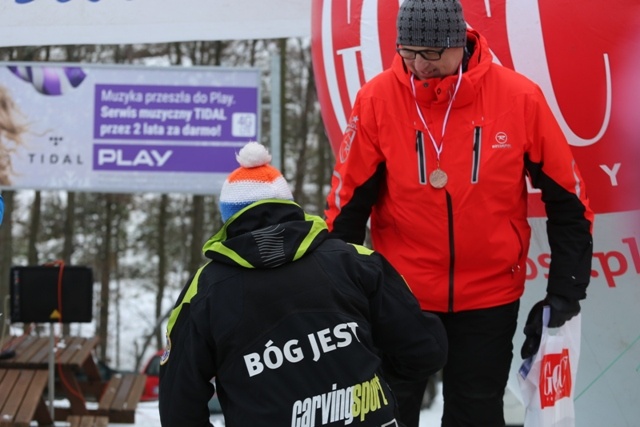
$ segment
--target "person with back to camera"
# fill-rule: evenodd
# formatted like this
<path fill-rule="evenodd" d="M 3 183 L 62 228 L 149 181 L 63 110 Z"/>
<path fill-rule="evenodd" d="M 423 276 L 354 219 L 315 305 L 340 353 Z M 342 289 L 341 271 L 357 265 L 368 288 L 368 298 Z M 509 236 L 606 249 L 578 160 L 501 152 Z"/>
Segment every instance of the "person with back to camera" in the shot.
<path fill-rule="evenodd" d="M 210 426 L 207 400 L 217 391 L 227 427 L 338 426 L 398 426 L 396 399 L 385 381 L 388 374 L 408 381 L 423 380 L 443 367 L 447 351 L 446 333 L 439 317 L 422 311 L 404 280 L 380 254 L 360 246 L 329 238 L 324 219 L 306 213 L 294 202 L 288 185 L 278 170 L 269 165 L 271 157 L 264 146 L 251 141 L 239 151 L 237 159 L 241 166 L 229 175 L 221 190 L 219 206 L 224 225 L 202 248 L 210 261 L 198 270 L 182 291 L 168 321 L 166 350 L 162 358 L 160 372 L 159 407 L 162 425 L 179 427 Z"/>
<path fill-rule="evenodd" d="M 520 299 L 524 290 L 531 231 L 527 219 L 527 194 L 526 175 L 541 192 L 547 215 L 547 235 L 552 254 L 545 299 L 532 307 L 525 329 L 526 338 L 520 353 L 525 358 L 536 353 L 540 341 L 542 304 L 551 305 L 550 327 L 558 327 L 580 311 L 580 300 L 585 298 L 591 270 L 593 216 L 581 177 L 570 148 L 539 87 L 523 75 L 494 63 L 485 37 L 467 26 L 458 0 L 405 0 L 400 6 L 397 18 L 397 53 L 390 68 L 365 83 L 357 95 L 337 158 L 325 214 L 331 236 L 353 243 L 363 243 L 369 218 L 372 244 L 405 278 L 425 311 L 435 313 L 444 321 L 449 343 L 448 359 L 443 371 L 443 405 L 442 426 L 504 426 L 503 398 L 510 370 Z M 407 426 L 418 427 L 421 401 L 425 386 L 399 381 L 391 385 L 397 395 L 412 396 L 401 409 L 401 417 Z"/>

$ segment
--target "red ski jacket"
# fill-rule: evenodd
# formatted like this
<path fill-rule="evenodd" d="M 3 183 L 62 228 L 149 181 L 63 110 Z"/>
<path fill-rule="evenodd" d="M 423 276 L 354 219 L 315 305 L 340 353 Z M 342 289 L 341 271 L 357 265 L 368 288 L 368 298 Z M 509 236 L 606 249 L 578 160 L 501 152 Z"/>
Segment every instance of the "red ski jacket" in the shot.
<path fill-rule="evenodd" d="M 398 55 L 391 66 L 365 84 L 358 93 L 336 162 L 325 217 L 332 236 L 356 243 L 363 243 L 369 217 L 373 248 L 384 255 L 405 278 L 425 311 L 451 312 L 492 307 L 516 301 L 523 294 L 531 230 L 527 218 L 527 189 L 525 175 L 529 175 L 533 186 L 541 190 L 548 218 L 547 231 L 552 257 L 547 290 L 574 299 L 585 298 L 591 270 L 593 213 L 590 209 L 584 185 L 568 144 L 539 87 L 524 76 L 494 63 L 485 39 L 475 31 L 467 30 L 471 53 L 457 91 L 458 75 L 412 82 L 412 76 Z M 436 151 L 428 131 L 442 148 L 439 166 L 449 177 L 444 188 L 433 188 L 428 177 L 437 167 Z M 442 130 L 450 100 L 456 91 L 443 137 Z"/>

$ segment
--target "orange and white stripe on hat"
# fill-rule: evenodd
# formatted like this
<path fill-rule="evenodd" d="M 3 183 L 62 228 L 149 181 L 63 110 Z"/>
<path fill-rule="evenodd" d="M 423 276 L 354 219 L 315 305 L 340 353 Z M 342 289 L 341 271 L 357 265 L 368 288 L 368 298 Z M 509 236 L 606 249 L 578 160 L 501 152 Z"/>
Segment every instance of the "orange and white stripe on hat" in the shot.
<path fill-rule="evenodd" d="M 222 187 L 219 203 L 222 218 L 225 222 L 238 211 L 259 200 L 272 199 L 294 200 L 287 182 L 279 171 L 269 164 L 272 158 L 264 146 L 256 142 L 248 142 L 235 157 L 241 166 L 229 174 Z"/>

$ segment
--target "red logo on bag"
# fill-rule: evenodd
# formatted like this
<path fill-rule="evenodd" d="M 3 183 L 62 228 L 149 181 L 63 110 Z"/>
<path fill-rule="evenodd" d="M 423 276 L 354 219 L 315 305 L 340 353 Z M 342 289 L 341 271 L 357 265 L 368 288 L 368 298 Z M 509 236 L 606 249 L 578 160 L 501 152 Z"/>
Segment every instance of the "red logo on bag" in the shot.
<path fill-rule="evenodd" d="M 545 354 L 541 362 L 540 381 L 540 400 L 542 409 L 554 406 L 556 401 L 566 397 L 570 397 L 571 393 L 572 382 L 570 362 L 568 349 L 563 349 L 562 353 L 550 354 Z"/>

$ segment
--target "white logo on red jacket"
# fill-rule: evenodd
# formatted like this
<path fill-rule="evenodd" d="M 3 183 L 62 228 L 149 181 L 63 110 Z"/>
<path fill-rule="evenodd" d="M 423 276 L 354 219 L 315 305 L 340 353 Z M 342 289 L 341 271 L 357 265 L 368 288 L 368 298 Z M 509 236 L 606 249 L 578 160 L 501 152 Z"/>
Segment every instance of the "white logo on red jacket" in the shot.
<path fill-rule="evenodd" d="M 492 145 L 492 148 L 496 149 L 500 149 L 511 148 L 511 144 L 508 144 L 508 137 L 506 133 L 504 132 L 498 132 L 495 136 L 495 141 L 498 143 Z"/>

